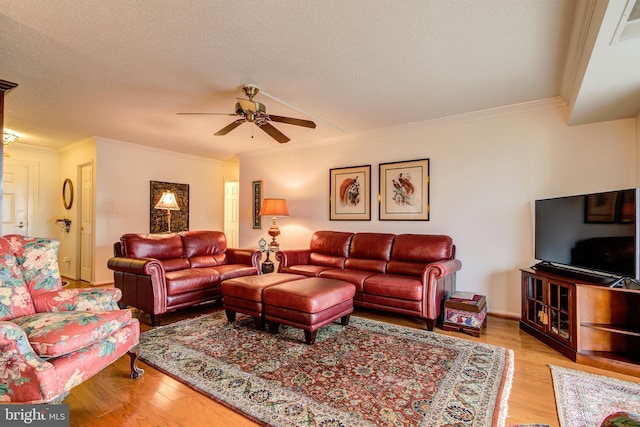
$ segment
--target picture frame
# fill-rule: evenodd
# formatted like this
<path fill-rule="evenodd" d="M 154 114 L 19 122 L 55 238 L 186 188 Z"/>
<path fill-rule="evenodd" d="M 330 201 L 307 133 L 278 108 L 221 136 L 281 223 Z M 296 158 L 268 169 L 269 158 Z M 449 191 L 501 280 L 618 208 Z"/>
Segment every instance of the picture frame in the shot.
<path fill-rule="evenodd" d="M 261 179 L 256 181 L 252 181 L 252 200 L 253 208 L 252 212 L 253 218 L 252 229 L 262 229 L 262 223 L 260 213 L 262 201 L 262 183 Z"/>
<path fill-rule="evenodd" d="M 601 193 L 589 195 L 586 196 L 585 207 L 585 223 L 614 223 L 616 218 L 616 206 L 619 193 L 617 192 L 609 192 L 607 193 Z"/>
<path fill-rule="evenodd" d="M 429 168 L 430 159 L 421 159 L 397 162 L 383 163 L 379 164 L 379 217 L 380 221 L 393 220 L 428 221 L 430 217 L 429 188 L 430 182 Z"/>
<path fill-rule="evenodd" d="M 164 191 L 172 191 L 175 195 L 180 210 L 171 211 L 171 227 L 170 229 L 172 233 L 189 230 L 189 184 L 176 183 L 156 181 L 150 181 L 150 233 L 155 234 L 165 233 L 168 231 L 167 216 L 167 211 L 162 209 L 156 209 L 155 206 L 158 202 Z"/>
<path fill-rule="evenodd" d="M 371 165 L 362 165 L 347 167 L 330 169 L 330 210 L 329 219 L 332 221 L 371 221 Z"/>

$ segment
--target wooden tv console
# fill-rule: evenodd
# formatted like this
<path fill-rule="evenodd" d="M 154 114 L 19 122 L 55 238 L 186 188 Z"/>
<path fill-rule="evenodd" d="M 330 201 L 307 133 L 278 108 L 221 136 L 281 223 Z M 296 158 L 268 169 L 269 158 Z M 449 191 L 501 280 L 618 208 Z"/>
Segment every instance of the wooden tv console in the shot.
<path fill-rule="evenodd" d="M 539 339 L 569 358 L 579 363 L 632 375 L 640 376 L 640 291 L 627 289 L 614 288 L 578 280 L 560 274 L 530 269 L 521 269 L 522 287 L 522 313 L 520 323 L 521 329 Z"/>

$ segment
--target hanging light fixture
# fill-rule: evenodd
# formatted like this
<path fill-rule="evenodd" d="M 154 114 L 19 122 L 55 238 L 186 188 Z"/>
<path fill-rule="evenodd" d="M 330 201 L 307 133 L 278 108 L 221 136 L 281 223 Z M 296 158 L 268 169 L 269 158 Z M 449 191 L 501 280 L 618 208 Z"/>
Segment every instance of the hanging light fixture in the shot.
<path fill-rule="evenodd" d="M 3 143 L 5 146 L 9 146 L 15 143 L 20 139 L 20 134 L 19 136 L 16 132 L 9 130 L 11 129 L 4 129 L 3 132 Z"/>

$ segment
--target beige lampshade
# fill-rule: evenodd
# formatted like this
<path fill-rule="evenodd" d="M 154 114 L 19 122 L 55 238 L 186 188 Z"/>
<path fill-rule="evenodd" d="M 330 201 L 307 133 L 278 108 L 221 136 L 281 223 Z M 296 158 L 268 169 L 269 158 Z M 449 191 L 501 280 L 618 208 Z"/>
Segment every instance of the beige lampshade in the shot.
<path fill-rule="evenodd" d="M 163 191 L 161 198 L 155 206 L 153 206 L 157 209 L 174 210 L 181 210 L 177 202 L 175 194 L 168 190 Z"/>
<path fill-rule="evenodd" d="M 260 215 L 271 216 L 289 216 L 287 205 L 285 199 L 277 198 L 265 198 L 263 200 L 260 212 Z"/>

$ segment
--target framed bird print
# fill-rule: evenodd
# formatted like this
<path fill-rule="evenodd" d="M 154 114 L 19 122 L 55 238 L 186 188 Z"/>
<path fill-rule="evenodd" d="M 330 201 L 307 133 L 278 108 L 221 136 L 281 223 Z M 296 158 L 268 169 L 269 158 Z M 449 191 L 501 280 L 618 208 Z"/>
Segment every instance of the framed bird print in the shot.
<path fill-rule="evenodd" d="M 330 169 L 330 220 L 371 220 L 371 211 L 370 207 L 371 191 L 370 183 L 371 165 L 349 167 Z"/>
<path fill-rule="evenodd" d="M 429 198 L 429 158 L 408 161 L 379 164 L 379 189 L 380 193 L 379 210 L 379 220 L 402 220 L 425 221 L 429 220 L 430 209 Z"/>

